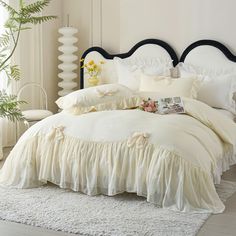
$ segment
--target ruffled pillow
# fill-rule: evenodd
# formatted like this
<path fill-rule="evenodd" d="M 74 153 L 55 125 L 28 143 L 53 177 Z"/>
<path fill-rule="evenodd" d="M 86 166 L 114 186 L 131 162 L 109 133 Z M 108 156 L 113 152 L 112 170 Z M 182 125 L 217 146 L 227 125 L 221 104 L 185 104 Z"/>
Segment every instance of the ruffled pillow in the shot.
<path fill-rule="evenodd" d="M 154 59 L 150 58 L 146 59 L 137 58 L 129 59 L 131 58 L 123 59 L 122 59 L 115 56 L 114 61 L 118 77 L 118 83 L 124 85 L 133 90 L 136 91 L 139 89 L 140 83 L 140 75 L 143 73 L 150 75 L 162 75 L 169 76 L 170 74 L 170 69 L 174 67 L 173 66 L 172 62 L 169 58 L 167 59 L 156 58 Z"/>
<path fill-rule="evenodd" d="M 181 78 L 186 78 L 190 76 L 195 76 L 202 81 L 198 94 L 197 99 L 213 107 L 218 108 L 225 109 L 235 114 L 236 114 L 236 74 L 215 74 L 208 72 L 202 73 L 204 74 L 199 74 L 199 68 L 195 68 L 194 66 L 184 63 L 180 63 L 178 66 Z"/>
<path fill-rule="evenodd" d="M 148 76 L 143 74 L 141 77 L 140 87 L 139 91 L 150 92 L 155 92 L 157 93 L 159 97 L 174 97 L 178 96 L 181 97 L 196 98 L 200 83 L 194 76 L 187 79 L 174 79 L 170 77 L 160 76 Z"/>
<path fill-rule="evenodd" d="M 107 85 L 102 85 L 94 87 L 86 88 L 87 89 L 78 90 L 58 99 L 56 103 L 60 109 L 73 114 L 78 115 L 94 111 L 113 110 L 122 109 L 126 109 L 138 107 L 141 101 L 141 98 L 133 93 L 130 89 L 122 85 L 116 84 L 105 84 Z"/>

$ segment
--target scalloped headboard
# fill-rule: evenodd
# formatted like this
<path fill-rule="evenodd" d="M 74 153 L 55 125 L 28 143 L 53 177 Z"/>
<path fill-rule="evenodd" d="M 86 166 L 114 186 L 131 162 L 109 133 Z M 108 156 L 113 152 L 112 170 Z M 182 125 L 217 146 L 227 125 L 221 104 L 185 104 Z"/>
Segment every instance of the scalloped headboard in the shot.
<path fill-rule="evenodd" d="M 200 68 L 204 71 L 213 71 L 221 73 L 222 72 L 232 72 L 232 71 L 236 72 L 236 56 L 232 54 L 228 48 L 226 46 L 219 42 L 214 40 L 200 40 L 193 43 L 186 48 L 181 56 L 180 61 L 181 62 L 185 62 L 185 63 L 193 65 Z"/>
<path fill-rule="evenodd" d="M 119 57 L 123 59 L 126 58 L 159 58 L 170 59 L 175 67 L 178 63 L 178 58 L 174 50 L 170 45 L 163 41 L 156 39 L 146 39 L 136 44 L 129 52 L 121 54 L 110 54 L 102 48 L 98 47 L 94 47 L 90 48 L 84 52 L 81 59 L 84 59 L 84 61 L 81 61 L 80 78 L 80 89 L 88 87 L 86 76 L 84 72 L 83 65 L 85 63 L 92 59 L 97 62 L 102 60 L 105 61 L 102 72 L 102 83 L 113 83 L 117 82 L 117 77 L 116 70 L 114 66 L 113 59 L 115 57 Z"/>

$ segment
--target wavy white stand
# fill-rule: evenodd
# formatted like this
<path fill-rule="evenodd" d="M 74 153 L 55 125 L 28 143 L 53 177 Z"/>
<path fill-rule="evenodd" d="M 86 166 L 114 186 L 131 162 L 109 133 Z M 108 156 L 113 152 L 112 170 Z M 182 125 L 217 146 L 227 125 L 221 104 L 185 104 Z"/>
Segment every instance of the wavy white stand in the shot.
<path fill-rule="evenodd" d="M 62 88 L 58 93 L 59 96 L 64 96 L 72 92 L 75 87 L 77 87 L 77 83 L 73 81 L 73 80 L 77 78 L 77 73 L 73 71 L 78 68 L 77 64 L 73 63 L 74 62 L 78 60 L 77 56 L 72 54 L 78 51 L 78 47 L 74 46 L 75 43 L 79 41 L 78 40 L 74 35 L 79 31 L 75 28 L 69 27 L 64 27 L 60 29 L 59 28 L 59 33 L 63 35 L 63 36 L 58 39 L 59 42 L 63 44 L 63 45 L 59 47 L 59 51 L 63 53 L 63 54 L 58 57 L 58 59 L 63 62 L 57 67 L 63 71 L 57 75 L 62 81 L 58 83 L 58 86 Z"/>

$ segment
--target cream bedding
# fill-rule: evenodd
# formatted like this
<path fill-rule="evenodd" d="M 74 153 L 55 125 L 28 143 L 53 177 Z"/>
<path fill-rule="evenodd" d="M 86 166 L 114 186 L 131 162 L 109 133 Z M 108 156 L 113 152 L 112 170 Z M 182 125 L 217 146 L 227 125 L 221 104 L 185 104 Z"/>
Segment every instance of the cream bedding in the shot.
<path fill-rule="evenodd" d="M 230 165 L 235 164 L 236 126 L 230 119 L 204 104 L 196 100 L 184 99 L 186 115 L 159 115 L 136 110 L 125 110 L 105 111 L 90 113 L 79 116 L 74 116 L 63 112 L 50 117 L 38 123 L 29 129 L 20 139 L 8 157 L 0 173 L 0 184 L 21 188 L 36 187 L 47 183 L 47 181 L 52 182 L 63 188 L 69 188 L 75 191 L 80 191 L 89 195 L 104 194 L 111 196 L 125 191 L 137 193 L 137 195 L 146 197 L 148 201 L 163 207 L 175 210 L 219 213 L 223 211 L 224 207 L 215 190 L 214 183 L 219 183 L 222 172 L 228 169 Z"/>
<path fill-rule="evenodd" d="M 215 110 L 223 114 L 235 122 L 236 120 L 235 121 L 236 116 L 231 112 L 227 110 L 214 108 Z"/>

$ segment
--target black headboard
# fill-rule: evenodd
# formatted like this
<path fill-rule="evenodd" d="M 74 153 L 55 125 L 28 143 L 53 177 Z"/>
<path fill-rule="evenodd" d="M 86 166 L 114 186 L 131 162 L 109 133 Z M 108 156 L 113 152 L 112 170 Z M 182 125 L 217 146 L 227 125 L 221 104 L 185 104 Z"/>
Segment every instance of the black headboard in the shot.
<path fill-rule="evenodd" d="M 218 49 L 231 61 L 236 62 L 236 56 L 232 54 L 230 50 L 223 44 L 219 42 L 214 40 L 204 39 L 205 40 L 200 40 L 193 43 L 186 48 L 182 54 L 180 58 L 180 62 L 184 62 L 186 57 L 194 48 L 201 46 L 207 45 L 212 46 Z"/>
<path fill-rule="evenodd" d="M 111 54 L 104 50 L 103 48 L 99 47 L 92 47 L 86 50 L 83 54 L 81 58 L 82 59 L 84 59 L 88 53 L 95 51 L 99 52 L 105 59 L 112 59 L 115 57 L 125 58 L 129 57 L 140 47 L 147 44 L 155 44 L 160 46 L 164 48 L 169 54 L 173 61 L 173 66 L 176 66 L 178 63 L 178 58 L 173 48 L 167 43 L 161 40 L 157 39 L 148 39 L 141 41 L 131 48 L 127 53 L 117 54 Z M 81 89 L 84 88 L 84 77 L 83 60 L 81 60 L 80 79 L 80 87 Z"/>

